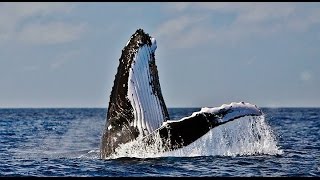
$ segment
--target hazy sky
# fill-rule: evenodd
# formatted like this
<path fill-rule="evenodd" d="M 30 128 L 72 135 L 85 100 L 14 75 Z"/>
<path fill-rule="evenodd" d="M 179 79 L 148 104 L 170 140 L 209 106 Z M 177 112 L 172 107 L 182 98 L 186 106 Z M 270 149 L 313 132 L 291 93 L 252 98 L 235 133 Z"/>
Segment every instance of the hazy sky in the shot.
<path fill-rule="evenodd" d="M 320 106 L 320 3 L 157 3 L 0 3 L 0 107 L 107 107 L 112 86 L 122 49 L 130 37 L 139 27 L 157 39 L 156 62 L 158 66 L 159 76 L 164 98 L 168 107 L 182 107 L 217 106 L 234 101 L 246 101 L 261 107 L 306 106 Z"/>

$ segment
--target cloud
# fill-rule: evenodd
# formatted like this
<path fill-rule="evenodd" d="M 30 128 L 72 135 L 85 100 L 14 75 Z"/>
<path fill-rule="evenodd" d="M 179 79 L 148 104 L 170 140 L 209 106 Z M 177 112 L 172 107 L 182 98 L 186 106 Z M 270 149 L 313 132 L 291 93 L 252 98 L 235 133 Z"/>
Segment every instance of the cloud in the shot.
<path fill-rule="evenodd" d="M 170 12 L 179 12 L 186 11 L 192 9 L 196 9 L 200 11 L 205 10 L 210 10 L 222 12 L 232 12 L 236 11 L 241 10 L 244 8 L 242 7 L 246 7 L 245 3 L 239 3 L 221 2 L 214 2 L 216 3 L 210 2 L 200 2 L 202 3 L 196 2 L 198 3 L 192 2 L 186 2 L 180 3 L 170 3 L 170 5 L 168 5 L 168 9 L 172 11 Z"/>
<path fill-rule="evenodd" d="M 22 23 L 22 21 L 26 20 L 32 17 L 41 17 L 59 13 L 66 13 L 71 11 L 72 7 L 71 5 L 64 3 L 40 3 L 32 2 L 26 3 L 16 2 L 12 2 L 10 3 L 0 3 L 0 32 L 8 31 L 9 30 L 13 30 Z"/>
<path fill-rule="evenodd" d="M 214 42 L 234 42 L 255 37 L 262 38 L 274 35 L 274 34 L 291 32 L 296 33 L 304 33 L 314 26 L 320 24 L 320 4 L 312 4 L 290 3 L 281 2 L 269 3 L 263 3 L 259 2 L 253 3 L 244 2 L 240 3 L 232 2 L 204 2 L 200 3 L 192 2 L 190 3 L 169 3 L 167 8 L 169 13 L 171 13 L 171 18 L 159 25 L 158 30 L 163 37 L 170 37 L 170 40 L 176 44 L 183 44 L 185 39 L 180 37 L 187 33 L 194 34 L 201 29 L 204 33 L 208 33 L 209 38 L 205 39 L 200 39 L 204 36 L 195 36 L 193 39 L 194 42 L 208 42 L 214 38 Z M 225 20 L 224 26 L 213 23 L 229 16 L 229 20 Z M 199 16 L 206 17 L 204 18 L 195 18 Z M 200 43 L 195 43 L 194 47 Z"/>
<path fill-rule="evenodd" d="M 72 50 L 72 51 L 67 52 L 63 54 L 57 56 L 54 61 L 50 66 L 51 69 L 54 70 L 61 68 L 62 66 L 73 60 L 74 60 L 81 54 L 80 51 L 76 50 Z"/>
<path fill-rule="evenodd" d="M 81 33 L 83 33 L 85 29 L 85 23 L 75 23 L 69 24 L 69 22 L 60 20 L 54 20 L 56 15 L 66 14 L 70 13 L 74 9 L 74 5 L 69 3 L 47 2 L 40 3 L 38 2 L 30 2 L 26 3 L 18 2 L 13 2 L 9 3 L 0 3 L 0 42 L 5 42 L 9 40 L 13 40 L 30 43 L 46 44 L 63 43 L 75 40 L 79 38 Z"/>
<path fill-rule="evenodd" d="M 169 20 L 160 25 L 161 26 L 156 33 L 158 36 L 165 35 L 176 34 L 180 32 L 194 24 L 202 20 L 202 18 L 198 17 L 194 17 L 183 16 L 179 17 L 172 19 Z"/>
<path fill-rule="evenodd" d="M 86 28 L 86 24 L 82 23 L 83 24 L 73 24 L 62 22 L 52 22 L 48 23 L 35 23 L 26 25 L 20 32 L 17 32 L 17 39 L 24 42 L 36 44 L 51 44 L 64 43 L 79 39 L 81 36 L 83 32 L 85 32 Z"/>
<path fill-rule="evenodd" d="M 213 30 L 205 26 L 198 26 L 198 24 L 200 24 L 207 18 L 204 16 L 179 16 L 181 17 L 173 18 L 161 24 L 157 27 L 157 30 L 154 34 L 156 37 L 163 38 L 165 42 L 166 40 L 168 45 L 169 46 L 173 48 L 187 48 L 192 47 L 201 43 L 213 37 L 212 31 Z"/>
<path fill-rule="evenodd" d="M 30 65 L 28 66 L 24 66 L 22 70 L 26 72 L 28 72 L 37 71 L 39 68 L 39 66 L 34 65 Z"/>
<path fill-rule="evenodd" d="M 308 71 L 304 71 L 300 73 L 300 79 L 303 81 L 308 81 L 312 79 L 312 74 Z"/>

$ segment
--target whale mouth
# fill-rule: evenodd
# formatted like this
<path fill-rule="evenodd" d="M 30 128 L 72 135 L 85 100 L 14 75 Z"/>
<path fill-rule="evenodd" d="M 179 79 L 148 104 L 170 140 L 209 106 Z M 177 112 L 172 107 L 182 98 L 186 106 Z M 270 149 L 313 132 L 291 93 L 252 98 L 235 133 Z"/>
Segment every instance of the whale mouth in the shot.
<path fill-rule="evenodd" d="M 247 103 L 242 102 L 238 103 L 233 103 L 214 108 L 202 108 L 200 112 L 195 112 L 190 116 L 175 121 L 171 120 L 162 94 L 159 79 L 155 58 L 155 52 L 157 48 L 157 40 L 139 28 L 131 37 L 123 49 L 119 60 L 119 64 L 112 89 L 107 113 L 107 117 L 105 126 L 101 141 L 100 150 L 101 158 L 105 158 L 112 154 L 121 144 L 125 144 L 140 137 L 146 140 L 146 142 L 151 143 L 150 139 L 159 134 L 168 151 L 186 146 L 198 139 L 205 134 L 211 129 L 215 127 L 241 117 L 248 116 L 259 116 L 263 114 L 257 106 Z M 166 141 L 170 141 L 169 145 Z"/>

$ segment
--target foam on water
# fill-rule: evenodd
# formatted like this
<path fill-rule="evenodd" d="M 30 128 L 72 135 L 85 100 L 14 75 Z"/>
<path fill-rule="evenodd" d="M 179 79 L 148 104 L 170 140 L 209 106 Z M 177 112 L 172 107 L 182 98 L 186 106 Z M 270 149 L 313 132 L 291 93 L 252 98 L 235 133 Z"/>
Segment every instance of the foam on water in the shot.
<path fill-rule="evenodd" d="M 76 158 L 85 159 L 99 159 L 100 157 L 99 152 L 100 154 L 100 149 L 95 149 L 91 150 L 84 154 L 82 154 Z"/>
<path fill-rule="evenodd" d="M 119 146 L 113 155 L 109 157 L 111 159 L 123 157 L 147 158 L 164 157 L 170 156 L 183 157 L 206 156 L 229 156 L 246 155 L 267 154 L 274 155 L 283 153 L 281 149 L 277 146 L 277 141 L 269 125 L 265 121 L 265 116 L 258 116 L 254 117 L 246 116 L 219 126 L 212 129 L 206 134 L 188 146 L 173 151 L 165 152 L 159 137 L 155 139 L 156 143 L 151 145 L 147 145 L 141 141 L 141 138 Z"/>
<path fill-rule="evenodd" d="M 158 133 L 153 139 L 154 143 L 152 144 L 148 144 L 143 141 L 142 142 L 142 137 L 140 136 L 135 140 L 125 144 L 121 144 L 118 148 L 117 147 L 114 154 L 113 154 L 109 157 L 106 159 L 114 159 L 122 157 L 126 157 L 145 158 L 150 158 L 161 157 L 161 153 L 165 151 L 165 149 L 163 143 L 160 139 L 160 137 Z"/>

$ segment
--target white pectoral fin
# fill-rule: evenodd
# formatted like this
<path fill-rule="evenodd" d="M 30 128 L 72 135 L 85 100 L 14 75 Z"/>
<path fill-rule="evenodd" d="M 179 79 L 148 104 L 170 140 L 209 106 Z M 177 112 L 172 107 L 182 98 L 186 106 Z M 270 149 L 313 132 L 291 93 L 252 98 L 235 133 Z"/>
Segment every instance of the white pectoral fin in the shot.
<path fill-rule="evenodd" d="M 201 109 L 199 113 L 208 113 L 216 115 L 218 118 L 219 123 L 226 123 L 226 122 L 246 116 L 259 116 L 263 114 L 261 110 L 255 105 L 248 103 L 242 102 L 236 103 L 238 102 L 233 102 L 229 104 L 225 104 L 219 107 L 209 108 L 206 107 Z"/>
<path fill-rule="evenodd" d="M 233 102 L 229 104 L 223 104 L 222 106 L 218 107 L 209 108 L 207 107 L 203 107 L 200 111 L 192 113 L 192 115 L 187 117 L 185 117 L 179 120 L 169 120 L 163 123 L 163 125 L 164 125 L 176 122 L 181 122 L 190 119 L 195 119 L 194 117 L 205 114 L 211 116 L 207 119 L 215 124 L 221 124 L 246 116 L 259 116 L 263 114 L 261 110 L 255 105 L 248 103 L 242 102 L 236 103 L 238 102 Z"/>
<path fill-rule="evenodd" d="M 156 40 L 153 38 L 151 38 L 152 45 L 146 44 L 138 48 L 134 57 L 131 66 L 129 70 L 128 83 L 128 88 L 127 97 L 131 104 L 133 109 L 134 118 L 133 125 L 134 127 L 138 128 L 140 134 L 145 135 L 149 134 L 159 127 L 165 119 L 166 114 L 164 112 L 164 108 L 166 112 L 168 108 L 164 105 L 161 105 L 161 100 L 157 94 L 161 94 L 161 88 L 155 90 L 155 86 L 160 87 L 160 83 L 158 79 L 158 75 L 151 71 L 156 69 L 154 58 L 152 54 L 156 49 Z M 154 65 L 151 64 L 154 63 Z"/>

